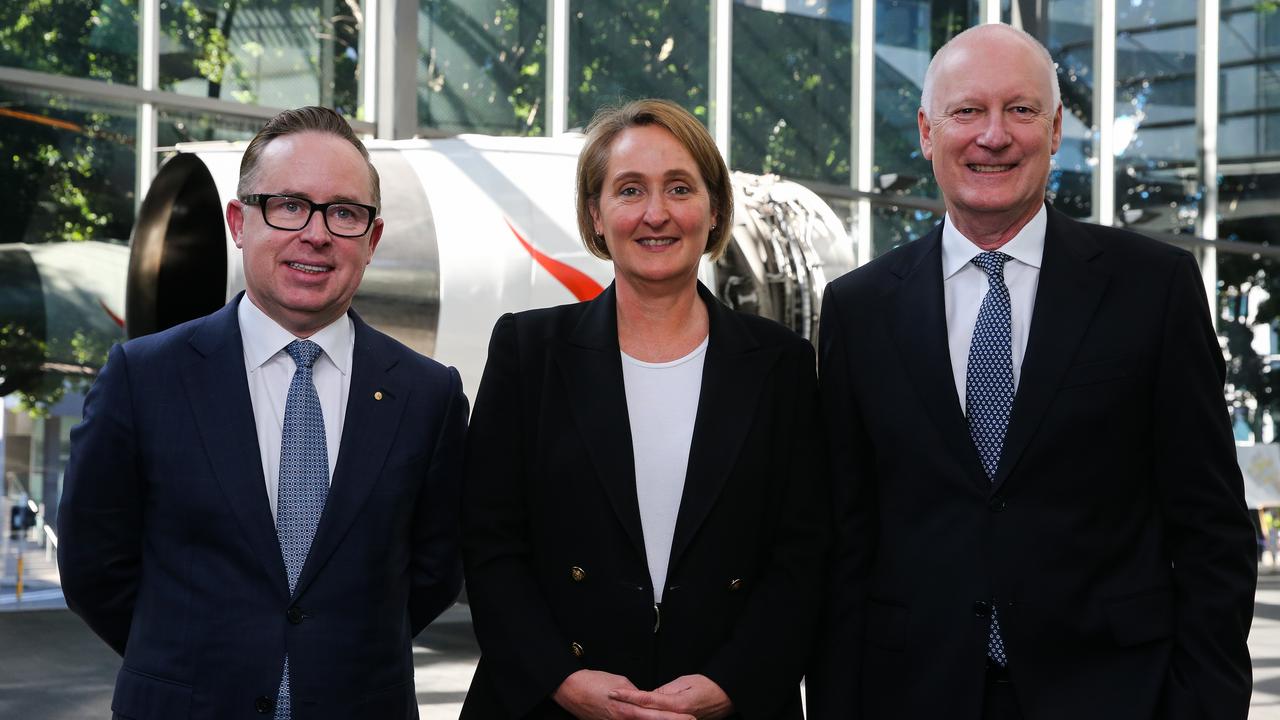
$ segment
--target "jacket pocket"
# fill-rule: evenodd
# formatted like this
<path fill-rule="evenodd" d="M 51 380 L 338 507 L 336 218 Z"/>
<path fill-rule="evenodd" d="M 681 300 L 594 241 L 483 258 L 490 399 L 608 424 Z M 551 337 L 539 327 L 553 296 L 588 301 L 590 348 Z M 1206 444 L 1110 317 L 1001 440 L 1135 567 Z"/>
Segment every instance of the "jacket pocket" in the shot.
<path fill-rule="evenodd" d="M 133 670 L 124 665 L 118 673 L 111 708 L 112 712 L 127 717 L 149 718 L 153 717 L 174 718 L 185 718 L 190 716 L 192 690 L 191 686 Z"/>
<path fill-rule="evenodd" d="M 909 611 L 905 607 L 881 603 L 870 599 L 867 603 L 865 634 L 868 642 L 878 647 L 889 650 L 903 650 L 906 646 Z"/>
<path fill-rule="evenodd" d="M 1114 358 L 1114 359 L 1084 363 L 1068 368 L 1059 386 L 1063 388 L 1101 383 L 1124 378 L 1130 375 L 1130 364 L 1127 358 Z"/>
<path fill-rule="evenodd" d="M 1113 637 L 1117 644 L 1122 647 L 1129 647 L 1172 637 L 1173 632 L 1174 612 L 1172 591 L 1166 590 L 1156 591 L 1110 602 L 1103 608 Z"/>

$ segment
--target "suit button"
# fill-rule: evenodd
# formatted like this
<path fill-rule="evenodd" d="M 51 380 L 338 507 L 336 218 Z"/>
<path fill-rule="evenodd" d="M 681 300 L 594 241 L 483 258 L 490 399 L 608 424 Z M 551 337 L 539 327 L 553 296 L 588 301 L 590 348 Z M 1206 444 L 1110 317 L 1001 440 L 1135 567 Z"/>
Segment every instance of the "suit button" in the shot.
<path fill-rule="evenodd" d="M 570 570 L 570 575 L 573 581 L 580 582 L 584 580 L 586 576 L 585 571 L 581 567 L 573 566 Z"/>
<path fill-rule="evenodd" d="M 974 602 L 972 606 L 973 611 L 976 616 L 982 618 L 986 618 L 990 616 L 991 608 L 988 602 L 979 600 Z"/>
<path fill-rule="evenodd" d="M 254 707 L 257 713 L 262 714 L 268 714 L 272 712 L 274 703 L 267 696 L 260 696 L 254 700 Z"/>
<path fill-rule="evenodd" d="M 1007 508 L 1008 504 L 1006 499 L 1002 496 L 996 495 L 989 499 L 989 507 L 992 512 L 1002 512 Z"/>
<path fill-rule="evenodd" d="M 743 581 L 739 578 L 735 578 L 728 583 L 728 589 L 731 591 L 737 591 L 741 589 L 743 585 Z"/>
<path fill-rule="evenodd" d="M 288 621 L 292 624 L 297 625 L 302 623 L 305 617 L 305 613 L 298 607 L 294 606 L 289 608 L 286 614 Z"/>
<path fill-rule="evenodd" d="M 570 647 L 571 653 L 576 657 L 581 658 L 584 654 L 584 650 L 582 646 L 577 642 L 573 642 Z"/>

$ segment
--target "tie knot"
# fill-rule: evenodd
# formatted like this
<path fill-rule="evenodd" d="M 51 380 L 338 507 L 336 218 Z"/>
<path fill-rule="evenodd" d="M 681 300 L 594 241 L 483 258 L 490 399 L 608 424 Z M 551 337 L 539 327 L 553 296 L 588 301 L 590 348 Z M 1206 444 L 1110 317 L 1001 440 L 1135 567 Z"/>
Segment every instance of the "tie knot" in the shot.
<path fill-rule="evenodd" d="M 322 348 L 314 342 L 309 340 L 295 340 L 290 343 L 284 348 L 286 353 L 293 359 L 299 368 L 311 368 L 315 361 L 322 352 Z"/>
<path fill-rule="evenodd" d="M 1005 263 L 1012 259 L 1012 257 L 1004 253 L 996 251 L 989 251 L 978 254 L 970 261 L 985 272 L 989 278 L 998 278 L 1003 279 L 1003 270 Z"/>

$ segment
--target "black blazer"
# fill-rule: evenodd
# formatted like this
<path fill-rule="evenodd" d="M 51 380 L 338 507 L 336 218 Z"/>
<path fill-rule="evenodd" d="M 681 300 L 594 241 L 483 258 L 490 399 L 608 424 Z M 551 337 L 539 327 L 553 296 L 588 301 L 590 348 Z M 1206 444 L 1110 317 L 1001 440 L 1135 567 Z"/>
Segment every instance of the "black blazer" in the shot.
<path fill-rule="evenodd" d="M 625 675 L 641 689 L 651 689 L 684 674 L 702 673 L 721 685 L 745 718 L 802 718 L 798 687 L 811 641 L 828 530 L 816 404 L 814 353 L 810 344 L 771 321 L 731 312 L 699 285 L 710 316 L 710 336 L 686 479 L 675 532 L 658 628 L 642 534 L 616 324 L 616 302 L 613 286 L 591 302 L 502 316 L 495 327 L 469 433 L 464 508 L 464 554 L 469 599 L 482 655 L 462 713 L 463 718 L 568 718 L 549 697 L 569 674 L 584 667 Z"/>
<path fill-rule="evenodd" d="M 352 312 L 355 334 L 350 390 L 338 459 L 322 516 L 295 590 L 291 595 L 263 477 L 236 308 L 238 298 L 209 316 L 116 347 L 87 397 L 83 422 L 72 431 L 71 454 L 59 511 L 59 563 L 67 604 L 123 658 L 111 708 L 119 717 L 151 719 L 260 717 L 275 701 L 287 650 L 295 719 L 417 718 L 410 640 L 457 597 L 461 581 L 458 535 L 462 448 L 467 409 L 458 373 L 418 354 L 365 324 Z"/>
<path fill-rule="evenodd" d="M 820 348 L 823 403 L 836 493 L 839 549 L 825 648 L 808 680 L 810 718 L 979 718 L 991 601 L 997 603 L 1016 698 L 1028 719 L 1245 718 L 1249 702 L 1251 674 L 1246 639 L 1252 615 L 1256 554 L 1223 393 L 1224 362 L 1209 318 L 1202 279 L 1191 254 L 1126 231 L 1078 223 L 1051 209 L 1032 323 L 999 470 L 993 484 L 984 474 L 959 405 L 948 352 L 941 271 L 941 228 L 831 283 L 824 301 Z"/>

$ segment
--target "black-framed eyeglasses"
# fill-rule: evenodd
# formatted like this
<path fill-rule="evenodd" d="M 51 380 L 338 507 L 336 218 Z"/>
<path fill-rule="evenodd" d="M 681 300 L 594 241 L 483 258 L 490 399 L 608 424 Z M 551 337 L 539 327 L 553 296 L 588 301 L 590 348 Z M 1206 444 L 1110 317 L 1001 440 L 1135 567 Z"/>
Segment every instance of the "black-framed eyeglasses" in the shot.
<path fill-rule="evenodd" d="M 300 230 L 309 223 L 313 214 L 317 212 L 321 213 L 328 231 L 336 237 L 359 237 L 368 232 L 377 214 L 377 207 L 369 205 L 347 202 L 315 203 L 305 198 L 275 194 L 252 194 L 241 198 L 241 203 L 260 206 L 264 220 L 268 226 L 278 229 L 291 231 Z"/>

